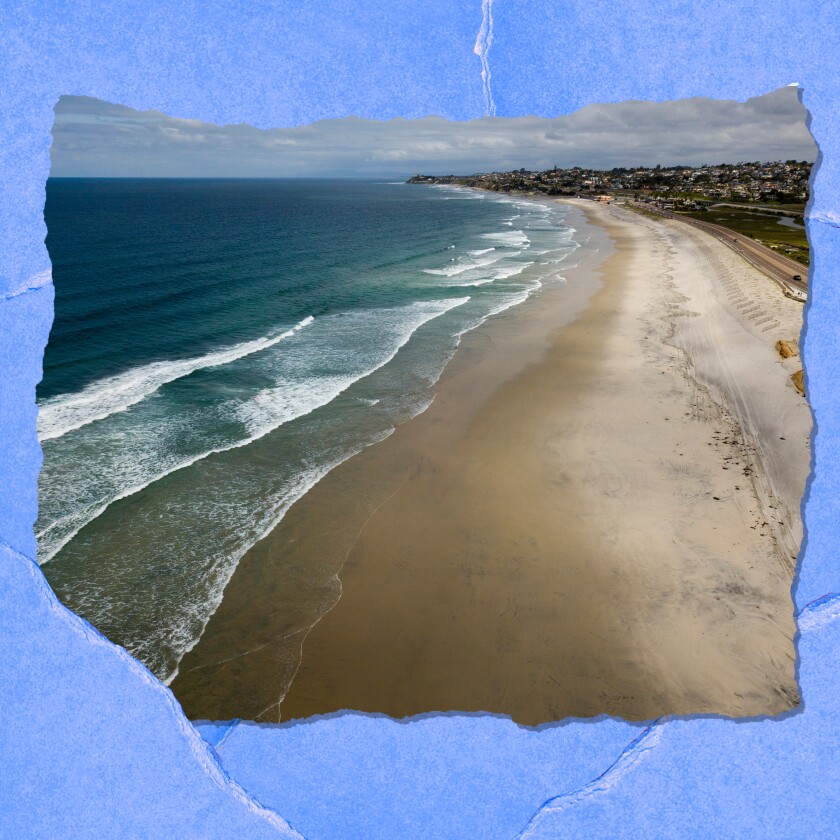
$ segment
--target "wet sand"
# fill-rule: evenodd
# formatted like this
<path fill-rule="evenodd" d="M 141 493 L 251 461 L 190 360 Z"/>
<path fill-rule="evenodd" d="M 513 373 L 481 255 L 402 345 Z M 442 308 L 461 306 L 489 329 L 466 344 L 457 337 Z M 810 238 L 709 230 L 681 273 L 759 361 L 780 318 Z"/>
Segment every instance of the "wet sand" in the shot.
<path fill-rule="evenodd" d="M 467 335 L 443 375 L 432 407 L 383 441 L 335 469 L 291 509 L 279 527 L 243 558 L 199 644 L 184 659 L 172 687 L 188 714 L 194 718 L 282 720 L 347 709 L 403 716 L 432 711 L 480 711 L 505 714 L 524 724 L 606 713 L 636 720 L 683 713 L 774 714 L 796 705 L 791 584 L 800 530 L 798 506 L 808 472 L 810 412 L 788 377 L 797 360 L 780 360 L 773 343 L 797 338 L 803 310 L 723 246 L 688 226 L 588 204 L 578 206 L 612 244 L 567 270 L 568 288 L 549 289 Z M 774 312 L 773 328 L 755 314 Z M 312 628 L 312 611 L 324 616 Z"/>

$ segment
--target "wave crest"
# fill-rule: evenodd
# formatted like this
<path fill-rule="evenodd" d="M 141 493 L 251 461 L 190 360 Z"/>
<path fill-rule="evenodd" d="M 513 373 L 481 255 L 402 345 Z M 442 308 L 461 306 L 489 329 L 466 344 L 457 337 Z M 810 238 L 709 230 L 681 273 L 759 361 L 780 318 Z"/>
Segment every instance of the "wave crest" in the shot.
<path fill-rule="evenodd" d="M 78 392 L 60 395 L 46 400 L 39 405 L 38 434 L 40 441 L 54 439 L 118 412 L 124 411 L 152 394 L 165 384 L 187 376 L 200 369 L 223 365 L 274 346 L 281 341 L 291 337 L 314 321 L 314 316 L 308 316 L 293 327 L 280 334 L 245 342 L 190 359 L 155 362 L 95 381 Z"/>

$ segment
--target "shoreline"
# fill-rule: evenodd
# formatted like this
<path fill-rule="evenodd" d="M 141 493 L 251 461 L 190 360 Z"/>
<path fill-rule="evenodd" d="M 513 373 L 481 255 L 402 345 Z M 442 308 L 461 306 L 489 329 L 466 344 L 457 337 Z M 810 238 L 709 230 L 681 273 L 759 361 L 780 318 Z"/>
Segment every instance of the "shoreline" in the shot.
<path fill-rule="evenodd" d="M 572 202 L 613 244 L 612 253 L 561 271 L 582 288 L 602 283 L 590 297 L 582 294 L 574 320 L 559 326 L 557 306 L 566 290 L 549 289 L 467 334 L 439 381 L 434 404 L 384 441 L 343 463 L 298 501 L 277 528 L 242 559 L 203 638 L 184 660 L 172 687 L 190 718 L 284 720 L 347 708 L 401 717 L 427 711 L 482 711 L 506 714 L 527 726 L 571 716 L 614 714 L 638 721 L 669 713 L 774 714 L 796 705 L 790 553 L 799 541 L 798 508 L 809 461 L 801 452 L 789 457 L 760 438 L 778 425 L 746 387 L 721 352 L 737 321 L 713 285 L 732 267 L 730 257 L 666 224 Z M 770 388 L 788 413 L 777 422 L 806 428 L 782 364 L 741 324 L 746 361 L 761 358 L 759 393 Z M 290 597 L 315 564 L 321 571 L 311 596 L 332 607 L 314 627 L 301 627 L 301 610 Z M 281 706 L 277 686 L 292 683 Z"/>

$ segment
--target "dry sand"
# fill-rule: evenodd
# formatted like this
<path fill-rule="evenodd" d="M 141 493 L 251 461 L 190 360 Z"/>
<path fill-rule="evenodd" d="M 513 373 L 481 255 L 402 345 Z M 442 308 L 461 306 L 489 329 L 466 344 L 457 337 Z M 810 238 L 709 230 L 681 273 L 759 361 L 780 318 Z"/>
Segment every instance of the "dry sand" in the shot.
<path fill-rule="evenodd" d="M 279 527 L 244 557 L 201 641 L 185 658 L 173 688 L 192 718 L 277 720 L 347 709 L 401 716 L 444 710 L 501 712 L 524 724 L 605 713 L 636 719 L 686 713 L 775 714 L 796 705 L 791 584 L 800 533 L 799 506 L 809 467 L 810 410 L 790 379 L 800 359 L 782 359 L 774 344 L 798 339 L 803 308 L 720 243 L 690 226 L 587 203 L 576 205 L 613 243 L 565 272 L 570 287 L 596 291 L 587 301 L 552 288 L 467 335 L 439 383 L 433 406 L 380 443 L 337 468 L 293 507 Z M 310 630 L 312 606 L 327 614 Z"/>

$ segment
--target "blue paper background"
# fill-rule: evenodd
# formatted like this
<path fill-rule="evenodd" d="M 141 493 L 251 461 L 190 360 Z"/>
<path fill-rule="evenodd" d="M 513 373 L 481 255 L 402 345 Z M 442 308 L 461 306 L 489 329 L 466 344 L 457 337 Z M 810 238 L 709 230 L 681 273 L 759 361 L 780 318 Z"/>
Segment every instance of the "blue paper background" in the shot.
<path fill-rule="evenodd" d="M 839 320 L 837 268 L 840 263 L 840 86 L 838 2 L 700 2 L 511 1 L 481 2 L 321 0 L 312 4 L 284 2 L 50 2 L 5 3 L 0 10 L 0 226 L 0 796 L 0 834 L 4 837 L 289 837 L 328 838 L 767 837 L 837 836 L 840 811 L 840 602 L 838 538 Z M 438 114 L 458 120 L 482 116 L 561 115 L 592 101 L 658 100 L 700 95 L 742 99 L 799 81 L 821 152 L 807 224 L 814 254 L 804 350 L 809 393 L 817 424 L 813 450 L 817 462 L 805 508 L 807 537 L 794 596 L 800 612 L 799 656 L 804 709 L 783 719 L 737 722 L 715 719 L 673 720 L 648 728 L 611 720 L 559 724 L 534 732 L 493 716 L 431 716 L 406 722 L 348 714 L 291 726 L 209 725 L 196 729 L 183 718 L 172 695 L 124 653 L 58 604 L 33 562 L 39 452 L 35 431 L 34 394 L 52 315 L 53 298 L 42 211 L 54 104 L 61 94 L 80 94 L 211 122 L 277 127 L 348 115 L 376 118 Z M 485 75 L 473 45 L 491 15 Z"/>

